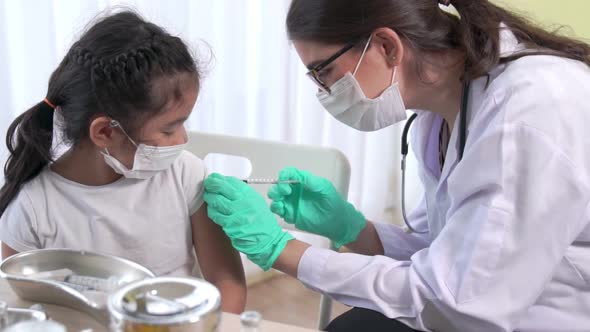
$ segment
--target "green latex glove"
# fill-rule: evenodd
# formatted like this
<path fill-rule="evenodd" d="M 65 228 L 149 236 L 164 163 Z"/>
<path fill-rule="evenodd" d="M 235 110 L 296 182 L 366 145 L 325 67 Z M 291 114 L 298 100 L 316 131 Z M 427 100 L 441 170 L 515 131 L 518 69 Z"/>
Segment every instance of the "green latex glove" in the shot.
<path fill-rule="evenodd" d="M 223 176 L 219 174 L 212 174 L 204 182 L 205 190 L 204 199 L 208 205 L 208 216 L 222 228 L 231 241 L 234 248 L 243 253 L 253 262 L 266 271 L 271 268 L 276 260 L 284 249 L 288 241 L 294 239 L 292 235 L 286 232 L 280 227 L 276 218 L 269 209 L 264 198 L 251 187 L 237 178 Z"/>
<path fill-rule="evenodd" d="M 331 239 L 338 248 L 356 240 L 359 234 L 366 226 L 366 218 L 341 196 L 329 180 L 314 175 L 306 171 L 301 171 L 294 168 L 286 168 L 280 172 L 279 181 L 297 180 L 300 184 L 277 184 L 269 189 L 268 196 L 272 201 L 271 210 L 284 219 L 287 223 L 294 224 L 297 229 L 323 236 Z"/>

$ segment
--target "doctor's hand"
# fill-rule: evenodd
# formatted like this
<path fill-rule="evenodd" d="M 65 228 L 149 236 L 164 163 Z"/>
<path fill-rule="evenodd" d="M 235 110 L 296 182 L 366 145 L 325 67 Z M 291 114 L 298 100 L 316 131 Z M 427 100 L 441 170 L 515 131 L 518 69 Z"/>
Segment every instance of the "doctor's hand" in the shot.
<path fill-rule="evenodd" d="M 243 253 L 253 262 L 265 270 L 270 269 L 289 241 L 295 238 L 280 227 L 276 218 L 269 209 L 264 198 L 257 193 L 253 188 L 237 178 L 223 176 L 219 174 L 212 174 L 204 182 L 205 190 L 204 199 L 208 205 L 208 212 L 209 218 L 219 225 L 230 239 L 234 248 Z"/>
<path fill-rule="evenodd" d="M 314 175 L 306 171 L 301 171 L 295 168 L 286 168 L 280 172 L 279 181 L 298 181 L 298 184 L 278 184 L 269 189 L 268 196 L 272 201 L 271 210 L 284 219 L 287 223 L 294 224 L 297 229 L 327 237 L 333 241 L 337 248 L 355 241 L 360 233 L 366 226 L 366 218 L 341 196 L 329 180 Z"/>

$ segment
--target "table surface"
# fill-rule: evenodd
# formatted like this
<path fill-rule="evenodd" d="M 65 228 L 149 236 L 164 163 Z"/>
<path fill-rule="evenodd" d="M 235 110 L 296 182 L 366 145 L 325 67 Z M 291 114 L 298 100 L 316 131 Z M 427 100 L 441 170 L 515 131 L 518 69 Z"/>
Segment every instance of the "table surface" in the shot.
<path fill-rule="evenodd" d="M 94 332 L 105 331 L 109 330 L 100 324 L 89 316 L 83 313 L 64 307 L 46 304 L 42 304 L 47 314 L 54 320 L 66 326 L 68 332 L 77 332 L 90 329 Z M 33 303 L 19 299 L 5 280 L 0 278 L 0 300 L 7 302 L 9 307 L 24 308 L 29 308 Z M 240 330 L 240 323 L 239 316 L 233 314 L 223 313 L 221 320 L 221 325 L 218 332 L 234 332 Z M 312 332 L 312 330 L 296 327 L 268 321 L 263 321 L 261 325 L 260 329 L 264 331 L 297 332 Z"/>

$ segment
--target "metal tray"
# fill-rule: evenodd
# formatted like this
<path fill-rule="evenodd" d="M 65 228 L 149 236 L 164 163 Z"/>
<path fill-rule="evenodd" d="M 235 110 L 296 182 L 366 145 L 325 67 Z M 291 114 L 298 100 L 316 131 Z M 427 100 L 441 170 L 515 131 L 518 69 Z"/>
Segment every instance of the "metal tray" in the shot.
<path fill-rule="evenodd" d="M 30 277 L 39 273 L 64 269 L 68 269 L 76 274 L 107 279 L 112 276 L 120 279 L 125 284 L 143 279 L 155 277 L 154 273 L 141 265 L 125 259 L 114 256 L 81 251 L 62 249 L 43 249 L 34 251 L 24 252 L 8 258 L 0 264 L 0 277 L 6 279 L 10 286 L 19 297 L 25 300 L 60 305 L 84 312 L 90 315 L 103 325 L 108 326 L 109 320 L 108 308 L 106 303 L 99 303 L 82 292 L 63 284 L 58 281 L 37 279 Z"/>

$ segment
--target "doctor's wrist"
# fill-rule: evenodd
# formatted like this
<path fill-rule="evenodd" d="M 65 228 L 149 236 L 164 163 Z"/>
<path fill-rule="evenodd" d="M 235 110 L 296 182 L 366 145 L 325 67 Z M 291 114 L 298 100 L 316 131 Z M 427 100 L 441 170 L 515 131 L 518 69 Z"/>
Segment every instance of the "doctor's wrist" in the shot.
<path fill-rule="evenodd" d="M 342 227 L 344 232 L 339 234 L 336 238 L 330 238 L 333 242 L 335 247 L 339 249 L 343 246 L 346 246 L 356 241 L 360 234 L 367 226 L 367 221 L 363 214 L 354 208 L 352 204 L 348 203 L 348 211 L 345 215 L 348 217 L 342 219 Z"/>
<path fill-rule="evenodd" d="M 355 253 L 363 255 L 371 256 L 384 255 L 384 248 L 376 228 L 373 222 L 367 221 L 365 226 L 359 234 L 356 240 L 346 245 L 346 248 L 350 250 Z"/>
<path fill-rule="evenodd" d="M 306 250 L 312 246 L 304 242 L 297 240 L 290 240 L 287 244 L 279 256 L 274 263 L 273 268 L 289 275 L 292 277 L 297 278 L 298 274 L 298 267 L 302 257 Z"/>

